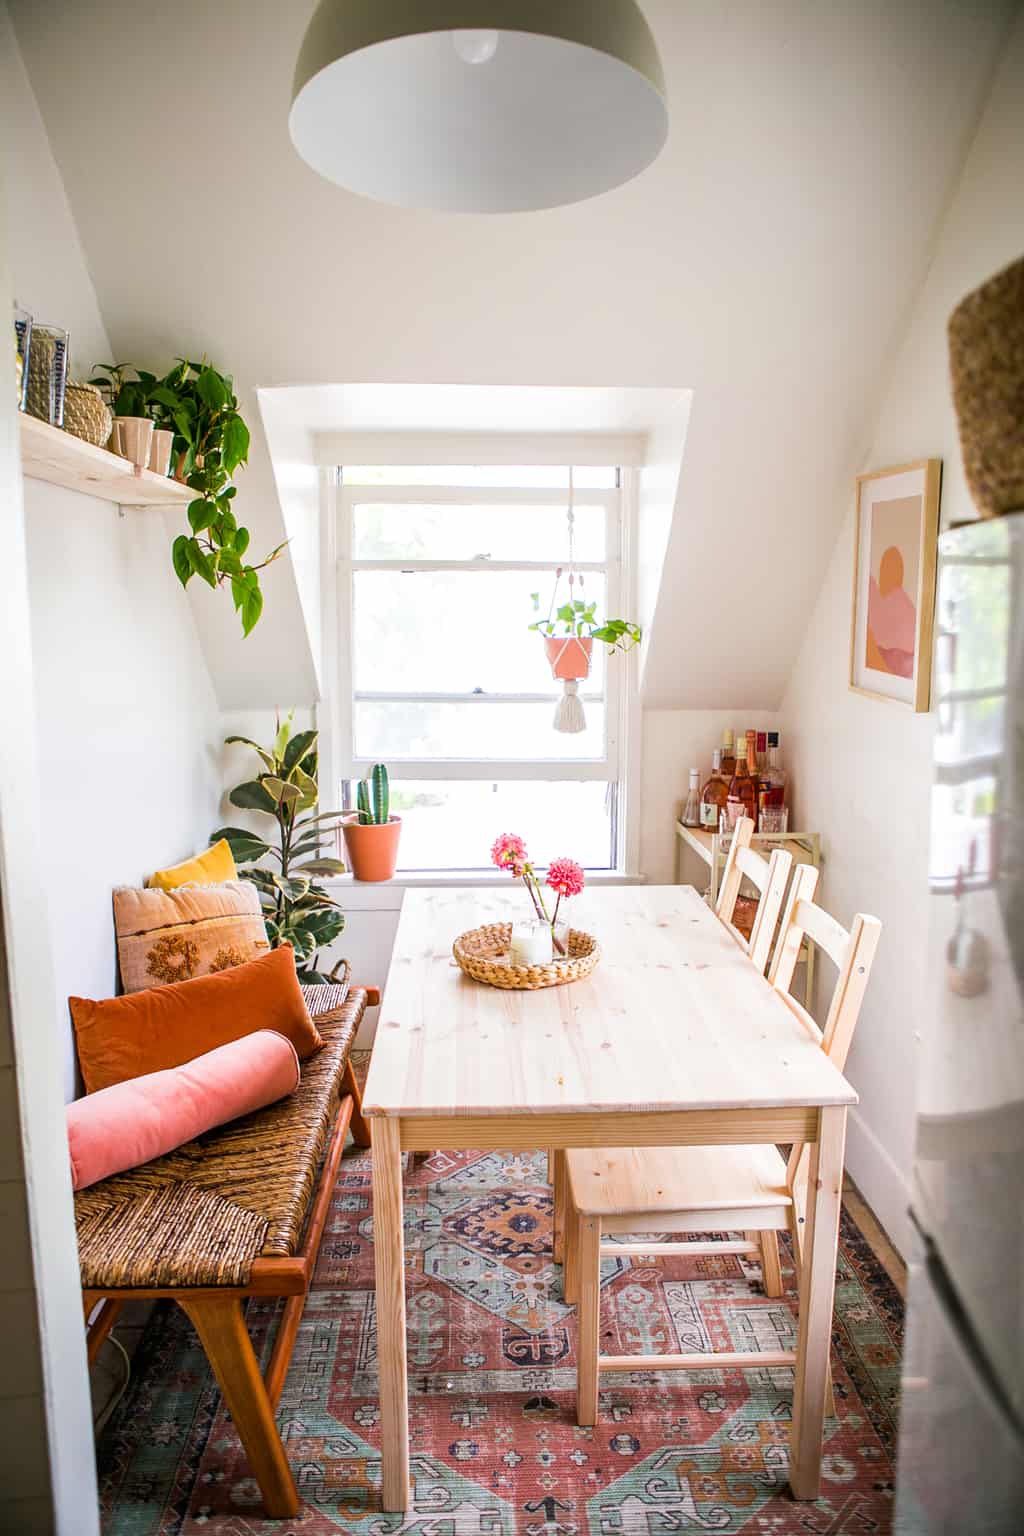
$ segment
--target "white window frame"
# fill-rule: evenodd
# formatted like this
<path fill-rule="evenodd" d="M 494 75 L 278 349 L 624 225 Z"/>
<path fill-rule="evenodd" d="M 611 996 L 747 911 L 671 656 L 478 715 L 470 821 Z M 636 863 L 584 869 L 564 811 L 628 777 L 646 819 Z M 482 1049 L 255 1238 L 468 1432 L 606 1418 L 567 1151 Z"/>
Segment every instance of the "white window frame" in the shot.
<path fill-rule="evenodd" d="M 338 678 L 333 715 L 336 779 L 357 779 L 365 776 L 375 760 L 354 754 L 354 705 L 357 700 L 407 699 L 407 694 L 356 693 L 353 684 L 354 575 L 360 570 L 411 570 L 518 571 L 554 581 L 557 561 L 441 560 L 359 560 L 352 558 L 352 509 L 356 504 L 551 505 L 561 491 L 508 488 L 395 485 L 343 485 L 341 468 L 329 473 L 326 500 L 334 554 L 337 647 L 328 676 Z M 606 659 L 604 693 L 606 731 L 604 756 L 584 759 L 392 759 L 389 764 L 396 779 L 459 781 L 596 780 L 616 785 L 613 869 L 621 874 L 636 874 L 638 847 L 637 817 L 630 813 L 639 779 L 638 647 Z M 606 578 L 606 612 L 616 616 L 634 613 L 636 586 L 632 556 L 635 540 L 637 473 L 631 466 L 620 466 L 618 488 L 578 491 L 579 500 L 604 506 L 606 522 L 606 561 L 580 563 L 580 570 L 602 571 Z M 480 696 L 457 693 L 416 694 L 424 702 L 469 702 L 485 709 L 489 704 L 549 702 L 553 710 L 560 693 L 554 681 L 548 689 Z M 457 445 L 430 463 L 482 463 L 477 457 L 459 458 Z M 616 462 L 601 456 L 598 438 L 592 445 L 588 462 L 597 465 Z M 603 695 L 580 693 L 584 702 L 599 703 Z M 545 460 L 517 455 L 523 464 Z M 545 662 L 538 656 L 538 676 Z M 505 456 L 496 462 L 516 462 Z"/>

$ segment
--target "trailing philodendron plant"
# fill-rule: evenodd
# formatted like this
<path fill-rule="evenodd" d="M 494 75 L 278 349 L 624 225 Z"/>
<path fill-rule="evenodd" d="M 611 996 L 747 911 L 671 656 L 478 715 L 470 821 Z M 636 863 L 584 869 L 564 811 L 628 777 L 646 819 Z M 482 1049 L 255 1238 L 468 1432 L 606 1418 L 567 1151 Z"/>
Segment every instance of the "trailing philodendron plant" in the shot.
<path fill-rule="evenodd" d="M 342 817 L 338 811 L 318 812 L 317 755 L 318 731 L 310 730 L 292 734 L 292 715 L 279 724 L 273 744 L 267 748 L 245 737 L 230 736 L 226 743 L 249 745 L 265 765 L 257 777 L 234 788 L 228 797 L 234 806 L 270 817 L 277 826 L 266 837 L 239 827 L 222 827 L 211 834 L 210 843 L 226 838 L 242 878 L 257 886 L 271 947 L 292 944 L 300 981 L 308 983 L 329 982 L 332 977 L 319 971 L 317 951 L 332 942 L 342 931 L 346 922 L 339 905 L 314 878 L 345 873 L 345 865 L 336 858 L 322 856 L 321 847 L 328 838 L 333 839 Z"/>
<path fill-rule="evenodd" d="M 385 765 L 377 764 L 372 768 L 369 780 L 362 780 L 358 782 L 357 795 L 358 818 L 360 825 L 386 825 L 390 820 L 390 792 L 388 771 Z"/>
<path fill-rule="evenodd" d="M 247 462 L 251 433 L 239 411 L 231 376 L 224 375 L 207 362 L 179 359 L 164 378 L 121 364 L 100 365 L 98 376 L 90 381 L 104 391 L 116 416 L 149 416 L 156 426 L 174 432 L 172 455 L 176 476 L 197 494 L 186 510 L 191 533 L 178 535 L 172 546 L 172 565 L 183 587 L 196 575 L 214 589 L 228 584 L 246 636 L 258 621 L 264 605 L 258 573 L 282 553 L 283 543 L 256 565 L 245 559 L 250 541 L 250 530 L 238 525 L 231 506 L 237 491 L 232 483 L 236 471 Z"/>

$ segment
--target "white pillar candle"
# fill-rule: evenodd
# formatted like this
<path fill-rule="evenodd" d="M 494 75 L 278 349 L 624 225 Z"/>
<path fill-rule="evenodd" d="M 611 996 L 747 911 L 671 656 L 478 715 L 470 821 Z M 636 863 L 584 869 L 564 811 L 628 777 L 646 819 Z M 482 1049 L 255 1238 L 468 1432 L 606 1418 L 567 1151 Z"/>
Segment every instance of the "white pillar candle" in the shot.
<path fill-rule="evenodd" d="M 552 942 L 550 927 L 544 923 L 523 921 L 515 923 L 512 928 L 510 951 L 510 964 L 517 968 L 548 965 L 552 959 Z"/>

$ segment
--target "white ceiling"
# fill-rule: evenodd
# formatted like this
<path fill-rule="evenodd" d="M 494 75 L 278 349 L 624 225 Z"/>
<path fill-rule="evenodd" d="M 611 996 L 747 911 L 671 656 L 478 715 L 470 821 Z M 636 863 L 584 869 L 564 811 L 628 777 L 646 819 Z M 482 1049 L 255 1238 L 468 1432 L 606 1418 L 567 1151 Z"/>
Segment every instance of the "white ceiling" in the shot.
<path fill-rule="evenodd" d="M 665 64 L 672 121 L 668 146 L 650 170 L 620 190 L 572 208 L 498 218 L 409 212 L 364 201 L 326 184 L 295 157 L 286 132 L 290 75 L 313 0 L 188 0 L 140 8 L 135 0 L 11 0 L 12 16 L 83 241 L 107 329 L 119 357 L 158 365 L 180 351 L 206 352 L 250 389 L 279 385 L 480 384 L 693 389 L 687 451 L 644 681 L 651 704 L 773 705 L 779 699 L 866 444 L 885 372 L 926 265 L 1015 4 L 1002 0 L 644 0 Z M 274 492 L 258 450 L 244 486 L 251 503 Z M 933 445 L 908 440 L 906 457 L 924 457 Z M 256 509 L 268 529 L 274 508 Z"/>

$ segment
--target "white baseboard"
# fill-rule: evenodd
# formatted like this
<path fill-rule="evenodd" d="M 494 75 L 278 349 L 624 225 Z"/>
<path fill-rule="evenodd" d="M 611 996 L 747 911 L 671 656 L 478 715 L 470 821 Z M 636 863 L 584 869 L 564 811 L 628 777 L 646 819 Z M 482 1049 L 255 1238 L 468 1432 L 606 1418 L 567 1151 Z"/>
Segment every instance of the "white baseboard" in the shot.
<path fill-rule="evenodd" d="M 898 1253 L 905 1259 L 910 1250 L 911 1228 L 908 1212 L 910 1201 L 910 1188 L 908 1180 L 855 1108 L 848 1117 L 846 1168 Z"/>

